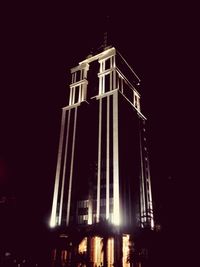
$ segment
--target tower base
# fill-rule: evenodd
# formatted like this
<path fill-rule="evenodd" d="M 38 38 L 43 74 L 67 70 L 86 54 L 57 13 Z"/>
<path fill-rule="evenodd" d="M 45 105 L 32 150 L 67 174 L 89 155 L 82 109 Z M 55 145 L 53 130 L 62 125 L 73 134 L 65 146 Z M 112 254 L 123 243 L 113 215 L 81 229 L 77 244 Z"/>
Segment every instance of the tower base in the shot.
<path fill-rule="evenodd" d="M 114 267 L 144 267 L 149 266 L 148 263 L 149 251 L 147 247 L 148 245 L 145 240 L 144 236 L 148 239 L 147 233 L 138 233 L 138 235 L 134 235 L 129 233 L 123 233 L 118 229 L 112 229 L 111 231 L 105 230 L 104 226 L 98 224 L 96 227 L 88 228 L 90 227 L 76 229 L 76 232 L 69 229 L 64 233 L 59 233 L 56 238 L 57 239 L 52 250 L 52 263 L 51 267 Z"/>

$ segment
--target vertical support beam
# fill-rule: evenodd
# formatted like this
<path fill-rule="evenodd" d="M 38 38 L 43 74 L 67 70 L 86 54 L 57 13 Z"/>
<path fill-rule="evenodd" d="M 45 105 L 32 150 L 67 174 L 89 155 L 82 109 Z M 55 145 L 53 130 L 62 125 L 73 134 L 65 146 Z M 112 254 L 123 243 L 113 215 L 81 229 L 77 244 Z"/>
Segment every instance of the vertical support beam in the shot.
<path fill-rule="evenodd" d="M 51 215 L 50 226 L 53 227 L 55 226 L 57 222 L 56 223 L 56 218 L 57 204 L 58 198 L 59 182 L 61 166 L 61 161 L 63 145 L 64 134 L 65 124 L 66 114 L 66 110 L 62 109 L 61 129 L 60 133 L 59 146 L 57 158 L 57 163 L 56 174 L 55 181 L 54 192 L 53 199 L 52 210 Z"/>
<path fill-rule="evenodd" d="M 100 189 L 101 183 L 100 185 L 101 173 L 101 148 L 102 130 L 102 98 L 100 98 L 99 101 L 99 125 L 98 142 L 98 165 L 97 182 L 97 201 L 96 218 L 96 222 L 99 222 L 100 218 Z"/>
<path fill-rule="evenodd" d="M 101 77 L 102 81 L 102 93 L 104 94 L 106 92 L 105 88 L 106 90 L 105 85 L 105 75 L 102 75 L 102 79 Z"/>
<path fill-rule="evenodd" d="M 117 225 L 121 224 L 120 223 L 119 204 L 119 163 L 118 138 L 118 91 L 116 91 L 113 95 L 113 223 Z"/>
<path fill-rule="evenodd" d="M 145 196 L 144 179 L 145 179 L 144 174 L 143 157 L 142 142 L 141 125 L 140 118 L 139 120 L 139 134 L 140 150 L 140 155 L 141 169 L 141 173 L 140 190 L 140 200 L 141 204 L 140 202 L 141 214 L 141 224 L 142 224 L 141 226 L 143 227 L 144 220 L 146 220 L 146 207 Z"/>
<path fill-rule="evenodd" d="M 59 225 L 61 225 L 62 211 L 63 204 L 64 188 L 65 184 L 66 168 L 67 157 L 68 147 L 69 133 L 70 119 L 71 111 L 69 108 L 68 114 L 67 131 L 66 138 L 65 151 L 63 167 L 62 185 L 61 191 L 60 202 L 59 219 Z"/>
<path fill-rule="evenodd" d="M 100 96 L 103 92 L 102 91 L 103 85 L 102 80 L 102 76 L 99 76 L 99 94 Z M 100 65 L 99 73 L 103 72 L 102 71 L 102 61 L 99 61 Z"/>
<path fill-rule="evenodd" d="M 146 206 L 146 213 L 147 217 L 146 220 L 149 226 L 153 229 L 154 227 L 154 225 L 153 210 L 152 199 L 151 182 L 150 171 L 148 155 L 147 148 L 146 148 L 144 152 L 146 165 L 145 179 L 145 188 Z M 145 121 L 143 121 L 143 126 L 142 126 L 145 130 Z"/>
<path fill-rule="evenodd" d="M 72 87 L 70 87 L 70 91 L 69 100 L 69 105 L 72 105 Z"/>
<path fill-rule="evenodd" d="M 76 90 L 76 86 L 71 87 L 73 88 L 72 95 L 72 104 L 76 103 L 75 102 L 75 98 Z"/>
<path fill-rule="evenodd" d="M 111 70 L 109 74 L 108 74 L 110 77 L 110 86 L 109 91 L 112 91 L 113 89 L 113 73 Z"/>
<path fill-rule="evenodd" d="M 82 84 L 80 84 L 78 88 L 78 102 L 81 102 L 82 98 L 81 100 L 82 92 Z"/>
<path fill-rule="evenodd" d="M 93 220 L 92 219 L 92 199 L 90 195 L 89 194 L 88 208 L 88 224 L 91 225 Z"/>
<path fill-rule="evenodd" d="M 148 177 L 149 181 L 148 185 L 149 195 L 149 205 L 148 209 L 149 207 L 149 212 L 151 216 L 151 227 L 153 230 L 154 226 L 154 221 L 153 206 L 152 195 L 151 184 L 150 171 L 149 162 L 148 165 L 148 175 L 149 179 Z"/>
<path fill-rule="evenodd" d="M 112 71 L 113 77 L 112 76 L 113 79 L 113 85 L 112 89 L 115 90 L 116 88 L 116 56 L 113 56 L 113 73 Z"/>
<path fill-rule="evenodd" d="M 107 96 L 107 132 L 106 149 L 106 219 L 109 219 L 109 212 L 110 214 L 109 208 L 110 190 L 110 178 L 109 180 L 110 172 L 110 96 Z"/>
<path fill-rule="evenodd" d="M 70 213 L 71 199 L 72 183 L 73 171 L 74 155 L 75 142 L 76 132 L 77 113 L 77 107 L 75 107 L 74 124 L 73 133 L 72 150 L 71 160 L 70 171 L 69 183 L 68 196 L 67 207 L 67 211 L 66 224 L 68 227 L 69 223 Z"/>

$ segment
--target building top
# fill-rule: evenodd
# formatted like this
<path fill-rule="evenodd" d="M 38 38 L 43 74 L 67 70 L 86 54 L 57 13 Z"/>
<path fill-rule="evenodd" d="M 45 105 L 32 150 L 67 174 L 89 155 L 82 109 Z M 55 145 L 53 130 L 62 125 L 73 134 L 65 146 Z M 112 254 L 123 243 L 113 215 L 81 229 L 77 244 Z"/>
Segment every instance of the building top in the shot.
<path fill-rule="evenodd" d="M 70 90 L 69 105 L 63 108 L 68 109 L 76 106 L 85 101 L 89 101 L 93 98 L 101 98 L 113 94 L 115 90 L 118 90 L 126 99 L 136 110 L 139 115 L 144 119 L 146 119 L 141 111 L 140 102 L 140 93 L 138 92 L 138 88 L 141 80 L 121 54 L 117 50 L 116 48 L 111 46 L 106 46 L 102 52 L 93 55 L 89 55 L 86 59 L 82 61 L 75 67 L 71 68 L 71 73 L 72 77 L 70 86 Z M 96 64 L 96 70 L 93 69 L 94 64 Z M 94 79 L 97 82 L 94 85 Z M 88 75 L 92 73 L 92 76 Z M 93 84 L 91 89 L 91 83 Z M 95 90 L 94 88 L 99 88 Z"/>

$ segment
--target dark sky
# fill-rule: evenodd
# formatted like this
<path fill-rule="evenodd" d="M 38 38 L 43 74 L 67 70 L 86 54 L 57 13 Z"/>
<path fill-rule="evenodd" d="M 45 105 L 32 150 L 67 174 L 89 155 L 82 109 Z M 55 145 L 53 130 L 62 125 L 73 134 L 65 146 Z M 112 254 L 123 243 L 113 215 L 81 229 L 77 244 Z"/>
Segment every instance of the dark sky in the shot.
<path fill-rule="evenodd" d="M 123 1 L 109 2 L 105 3 L 101 2 L 90 4 L 84 1 L 80 4 L 47 4 L 23 2 L 4 4 L 1 9 L 1 46 L 0 113 L 0 179 L 2 186 L 8 183 L 6 192 L 13 192 L 21 206 L 23 211 L 21 216 L 27 218 L 29 225 L 44 224 L 48 222 L 49 210 L 51 202 L 56 164 L 56 158 L 59 134 L 61 107 L 67 103 L 67 84 L 69 77 L 69 68 L 74 66 L 103 42 L 103 33 L 105 28 L 109 28 L 108 37 L 124 56 L 142 80 L 141 91 L 143 99 L 143 112 L 149 119 L 149 142 L 152 177 L 158 221 L 171 227 L 175 215 L 177 184 L 183 173 L 179 170 L 183 139 L 182 130 L 183 118 L 188 120 L 188 113 L 181 109 L 182 103 L 187 87 L 185 83 L 185 67 L 187 59 L 187 51 L 190 47 L 190 37 L 191 15 L 188 5 L 171 1 Z M 109 21 L 106 25 L 106 16 L 109 16 Z"/>

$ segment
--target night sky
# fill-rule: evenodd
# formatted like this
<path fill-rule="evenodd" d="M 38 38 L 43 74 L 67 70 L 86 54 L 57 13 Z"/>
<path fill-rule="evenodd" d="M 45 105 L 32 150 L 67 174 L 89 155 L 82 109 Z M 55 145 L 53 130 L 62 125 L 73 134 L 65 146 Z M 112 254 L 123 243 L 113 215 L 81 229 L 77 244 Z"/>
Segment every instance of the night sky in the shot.
<path fill-rule="evenodd" d="M 81 4 L 43 4 L 25 2 L 21 3 L 17 2 L 3 5 L 1 9 L 1 40 L 0 119 L 0 191 L 2 195 L 15 196 L 17 214 L 9 225 L 13 229 L 20 229 L 18 238 L 30 234 L 33 239 L 32 246 L 36 243 L 37 237 L 48 225 L 53 190 L 60 125 L 61 107 L 67 104 L 67 94 L 69 78 L 69 68 L 74 66 L 102 44 L 104 31 L 108 28 L 108 39 L 120 52 L 127 60 L 141 79 L 142 109 L 149 122 L 148 135 L 154 202 L 156 218 L 166 236 L 166 248 L 177 233 L 174 228 L 177 224 L 177 196 L 178 184 L 183 178 L 183 164 L 180 159 L 184 152 L 182 146 L 185 142 L 182 128 L 183 120 L 189 120 L 189 115 L 186 110 L 181 108 L 188 88 L 185 82 L 186 74 L 187 50 L 191 48 L 189 40 L 190 24 L 188 22 L 192 16 L 187 5 L 166 1 L 143 1 L 117 2 L 113 4 L 93 1 L 92 5 L 81 0 Z"/>

